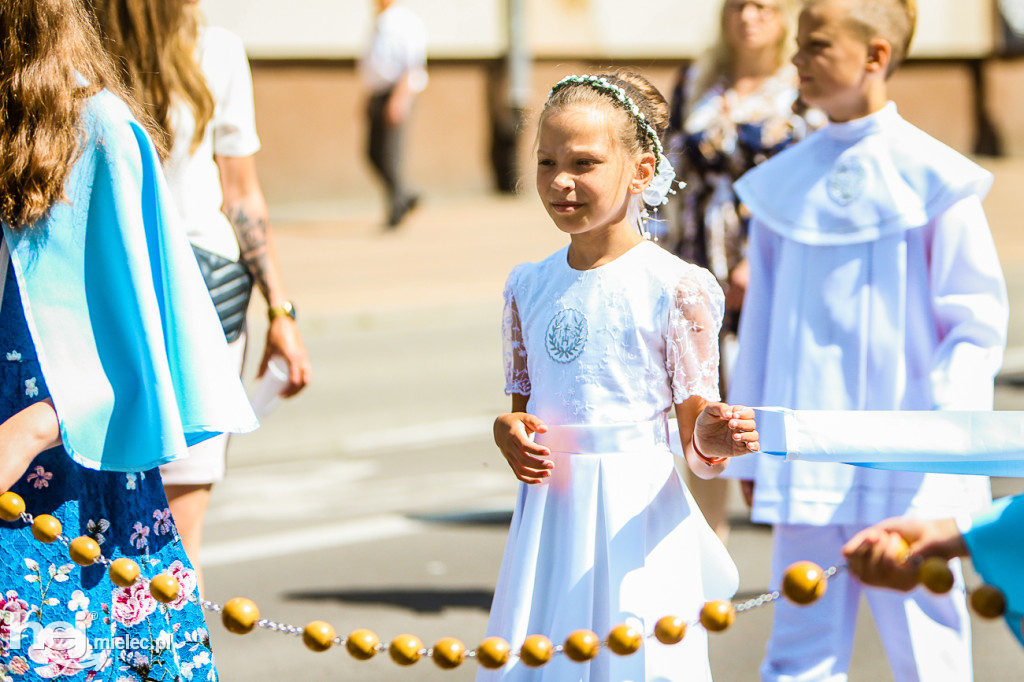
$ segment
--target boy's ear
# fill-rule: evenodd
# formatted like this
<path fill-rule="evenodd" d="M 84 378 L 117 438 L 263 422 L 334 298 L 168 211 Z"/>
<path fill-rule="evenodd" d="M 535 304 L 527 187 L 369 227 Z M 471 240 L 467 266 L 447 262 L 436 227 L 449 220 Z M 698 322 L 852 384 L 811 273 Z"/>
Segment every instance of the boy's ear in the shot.
<path fill-rule="evenodd" d="M 889 65 L 892 57 L 892 48 L 890 43 L 886 40 L 877 38 L 870 41 L 868 45 L 867 63 L 866 66 L 869 73 L 873 73 L 880 72 L 887 75 Z"/>
<path fill-rule="evenodd" d="M 639 159 L 633 179 L 630 184 L 630 192 L 633 194 L 639 194 L 643 192 L 655 176 L 656 172 L 657 161 L 655 155 L 649 152 L 643 154 Z"/>

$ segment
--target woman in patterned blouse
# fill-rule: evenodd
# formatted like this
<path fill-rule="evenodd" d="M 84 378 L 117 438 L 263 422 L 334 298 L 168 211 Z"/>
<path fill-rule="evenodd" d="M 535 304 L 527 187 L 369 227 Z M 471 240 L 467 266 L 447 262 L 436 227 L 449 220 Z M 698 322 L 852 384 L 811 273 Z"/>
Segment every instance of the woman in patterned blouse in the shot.
<path fill-rule="evenodd" d="M 709 269 L 718 279 L 726 294 L 726 315 L 722 330 L 721 379 L 724 396 L 728 377 L 728 365 L 747 282 L 747 215 L 732 189 L 732 183 L 752 167 L 785 148 L 825 121 L 819 112 L 803 112 L 797 102 L 796 71 L 788 61 L 796 2 L 792 0 L 726 0 L 721 9 L 721 29 L 717 43 L 691 65 L 680 70 L 672 94 L 669 142 L 670 157 L 686 187 L 676 195 L 669 214 L 670 230 L 664 245 L 684 259 Z M 689 484 L 712 527 L 724 538 L 729 531 L 725 513 L 728 480 L 696 481 L 691 478 Z"/>

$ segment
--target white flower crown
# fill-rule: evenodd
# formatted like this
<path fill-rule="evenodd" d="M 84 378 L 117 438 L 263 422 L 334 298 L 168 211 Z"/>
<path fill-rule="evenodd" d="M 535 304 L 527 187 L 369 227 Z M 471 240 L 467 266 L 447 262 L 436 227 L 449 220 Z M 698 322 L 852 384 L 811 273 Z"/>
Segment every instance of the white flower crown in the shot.
<path fill-rule="evenodd" d="M 633 100 L 628 96 L 623 88 L 609 81 L 604 77 L 585 74 L 567 76 L 555 84 L 548 93 L 548 101 L 558 91 L 570 85 L 584 85 L 596 90 L 607 93 L 632 115 L 641 133 L 650 140 L 652 150 L 657 158 L 656 176 L 642 194 L 643 202 L 650 206 L 655 207 L 667 204 L 669 194 L 674 193 L 673 183 L 675 179 L 675 171 L 664 153 L 662 142 L 654 127 L 648 122 L 644 114 Z"/>

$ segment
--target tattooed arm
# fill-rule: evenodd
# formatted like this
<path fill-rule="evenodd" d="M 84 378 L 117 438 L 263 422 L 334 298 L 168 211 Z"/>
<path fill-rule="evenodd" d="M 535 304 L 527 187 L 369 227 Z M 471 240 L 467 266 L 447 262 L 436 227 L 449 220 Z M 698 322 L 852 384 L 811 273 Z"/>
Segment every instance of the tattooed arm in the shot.
<path fill-rule="evenodd" d="M 288 300 L 279 270 L 267 207 L 256 173 L 254 157 L 231 157 L 219 155 L 214 157 L 219 169 L 224 200 L 222 209 L 234 228 L 239 243 L 242 261 L 247 265 L 270 308 L 280 306 Z M 272 355 L 279 354 L 287 360 L 289 367 L 289 384 L 281 395 L 290 396 L 302 390 L 311 378 L 311 364 L 295 321 L 286 315 L 278 315 L 269 325 L 265 347 L 258 374 L 262 376 Z"/>

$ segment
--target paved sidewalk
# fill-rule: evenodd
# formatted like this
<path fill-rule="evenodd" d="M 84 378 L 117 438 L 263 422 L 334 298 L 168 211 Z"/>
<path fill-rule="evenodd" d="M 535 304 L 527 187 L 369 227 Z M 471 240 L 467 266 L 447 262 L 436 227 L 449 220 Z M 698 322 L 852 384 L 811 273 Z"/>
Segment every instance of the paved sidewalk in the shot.
<path fill-rule="evenodd" d="M 506 275 L 515 263 L 543 258 L 569 241 L 550 222 L 529 182 L 523 195 L 426 196 L 422 204 L 398 230 L 385 231 L 380 224 L 378 196 L 350 197 L 314 204 L 276 205 L 271 208 L 281 261 L 289 289 L 301 306 L 304 317 L 363 316 L 447 308 L 498 301 Z M 997 176 L 985 206 L 1001 259 L 1010 279 L 1024 266 L 1024 230 L 1019 203 L 1024 189 L 1024 159 L 980 159 L 981 164 Z"/>
<path fill-rule="evenodd" d="M 284 206 L 271 209 L 282 267 L 290 291 L 296 298 L 302 314 L 323 317 L 373 315 L 448 308 L 499 301 L 506 275 L 517 262 L 541 259 L 569 241 L 548 220 L 538 199 L 531 197 L 488 195 L 472 196 L 425 197 L 420 207 L 396 230 L 387 231 L 380 225 L 376 197 L 315 205 Z"/>

